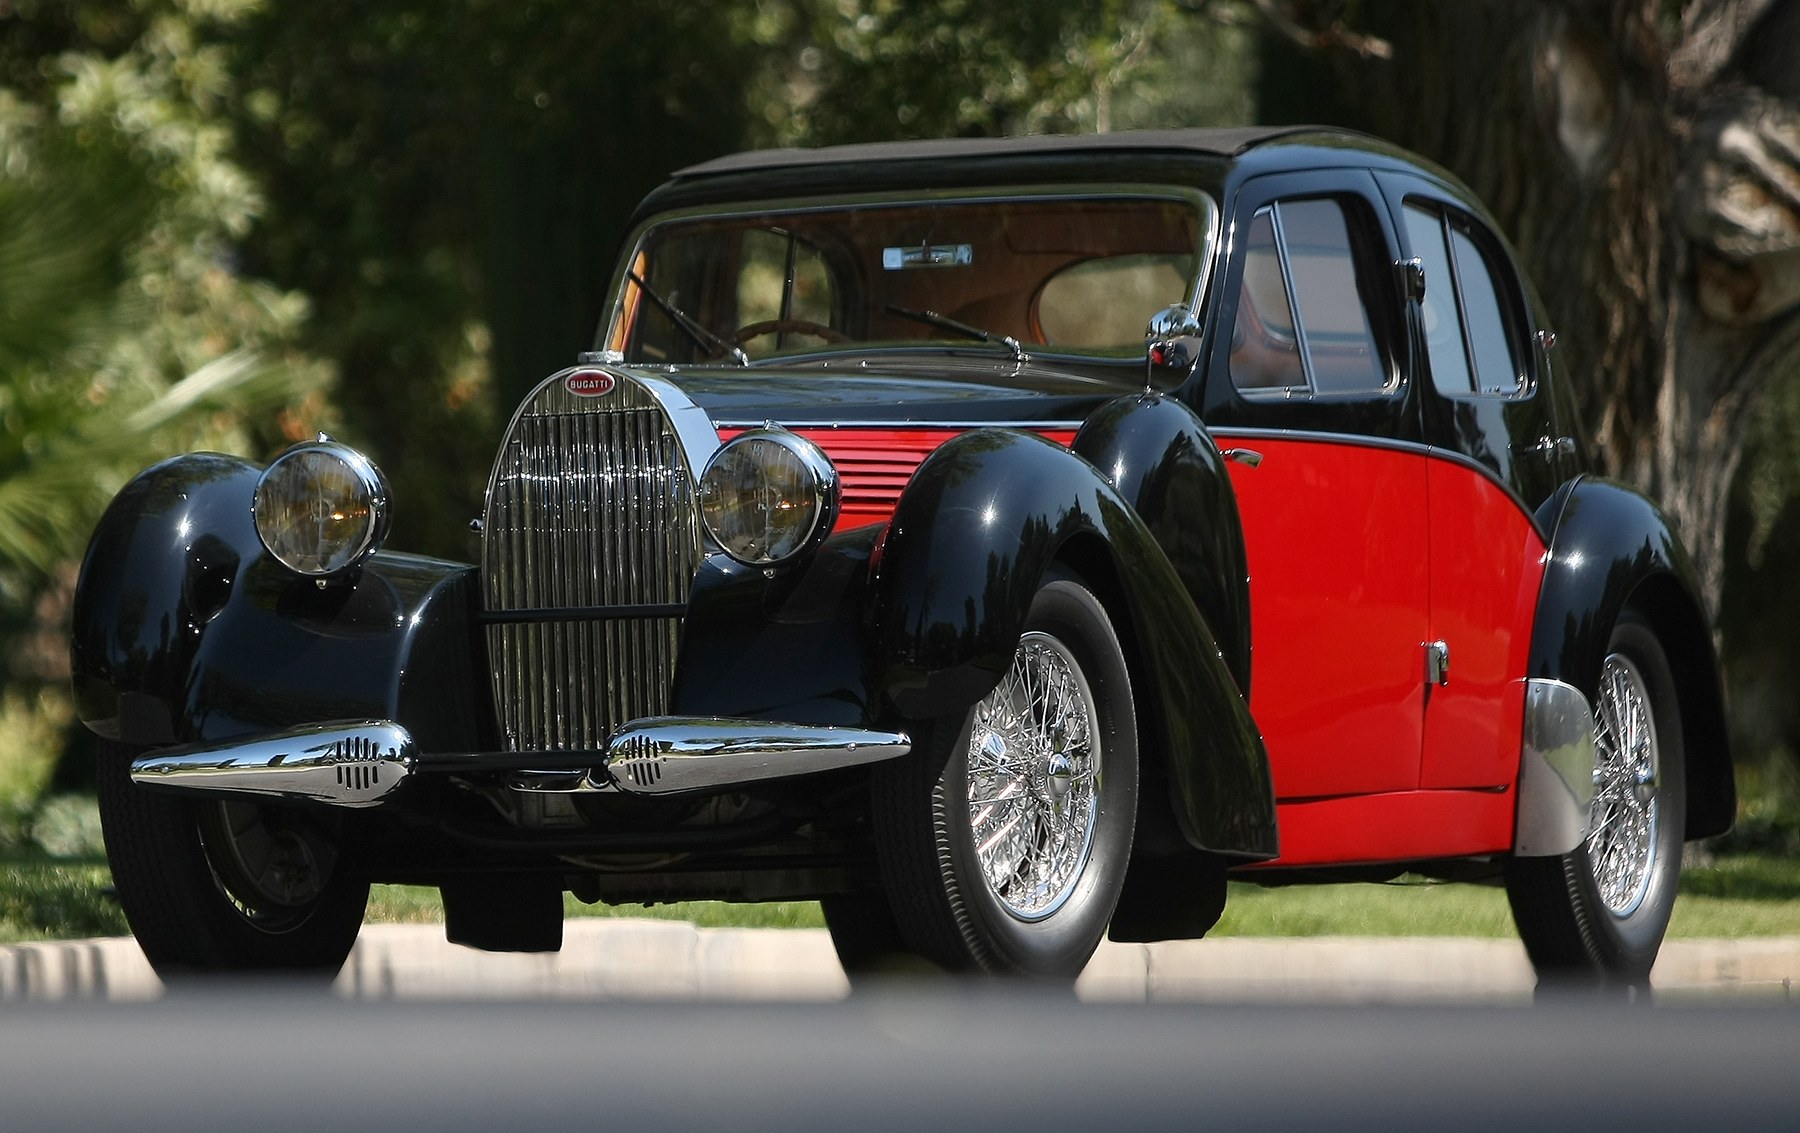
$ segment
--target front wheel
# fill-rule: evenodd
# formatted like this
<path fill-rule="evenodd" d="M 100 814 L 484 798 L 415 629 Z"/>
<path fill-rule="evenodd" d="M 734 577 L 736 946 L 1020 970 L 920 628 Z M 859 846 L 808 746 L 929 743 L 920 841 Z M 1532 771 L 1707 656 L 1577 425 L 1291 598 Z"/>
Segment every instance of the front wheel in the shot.
<path fill-rule="evenodd" d="M 1561 857 L 1512 859 L 1506 867 L 1506 888 L 1518 930 L 1541 978 L 1646 984 L 1667 928 L 1678 889 L 1685 818 L 1685 769 L 1680 712 L 1674 681 L 1663 648 L 1648 624 L 1628 610 L 1613 629 L 1596 699 L 1596 765 L 1588 835 L 1583 845 Z"/>
<path fill-rule="evenodd" d="M 163 977 L 212 972 L 288 972 L 328 976 L 339 970 L 358 936 L 370 889 L 345 856 L 334 816 L 234 799 L 195 801 L 147 790 L 131 781 L 128 768 L 136 749 L 103 742 L 97 785 L 103 832 L 115 887 L 126 918 L 153 968 Z"/>
<path fill-rule="evenodd" d="M 965 713 L 926 722 L 915 733 L 918 745 L 909 757 L 879 766 L 874 775 L 873 816 L 887 903 L 906 949 L 944 970 L 1073 979 L 1091 957 L 1118 902 L 1133 841 L 1138 783 L 1136 722 L 1124 652 L 1100 601 L 1073 575 L 1052 573 L 1034 597 L 1010 668 L 997 687 Z"/>

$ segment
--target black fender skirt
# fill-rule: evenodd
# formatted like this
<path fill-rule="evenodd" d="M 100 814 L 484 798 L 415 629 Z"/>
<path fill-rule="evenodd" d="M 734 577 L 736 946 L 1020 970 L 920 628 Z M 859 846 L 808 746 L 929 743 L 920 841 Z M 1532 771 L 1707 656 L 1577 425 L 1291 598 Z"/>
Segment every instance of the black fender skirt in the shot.
<path fill-rule="evenodd" d="M 72 663 L 79 716 L 96 734 L 138 745 L 221 742 L 324 719 L 390 719 L 405 725 L 424 751 L 472 751 L 494 746 L 495 731 L 473 615 L 479 597 L 475 567 L 417 556 L 377 553 L 352 577 L 320 586 L 287 570 L 266 555 L 254 530 L 251 505 L 260 468 L 248 462 L 220 454 L 189 454 L 155 465 L 125 487 L 105 512 L 85 556 L 73 611 Z"/>
<path fill-rule="evenodd" d="M 1655 504 L 1627 486 L 1588 476 L 1564 484 L 1537 512 L 1540 529 L 1553 533 L 1536 612 L 1528 675 L 1564 681 L 1594 697 L 1614 624 L 1628 606 L 1649 620 L 1668 656 L 1679 694 L 1688 771 L 1687 839 L 1716 835 L 1729 829 L 1736 815 L 1735 783 L 1724 710 L 1721 671 L 1695 573 L 1683 546 Z"/>

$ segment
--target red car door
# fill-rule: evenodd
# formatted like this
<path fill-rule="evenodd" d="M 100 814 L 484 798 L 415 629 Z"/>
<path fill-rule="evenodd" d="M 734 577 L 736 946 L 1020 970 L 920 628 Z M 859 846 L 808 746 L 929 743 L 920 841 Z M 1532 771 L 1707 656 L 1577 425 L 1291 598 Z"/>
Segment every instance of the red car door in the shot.
<path fill-rule="evenodd" d="M 1361 191 L 1345 192 L 1341 174 L 1328 189 L 1304 177 L 1249 183 L 1236 209 L 1222 318 L 1231 319 L 1211 368 L 1207 415 L 1229 460 L 1247 544 L 1253 644 L 1251 709 L 1269 749 L 1278 801 L 1287 805 L 1417 789 L 1423 739 L 1423 651 L 1429 628 L 1430 565 L 1425 460 L 1416 438 L 1416 413 L 1393 358 L 1397 301 L 1380 290 L 1378 265 L 1389 262 L 1377 204 Z M 1283 860 L 1289 859 L 1289 829 L 1283 820 Z"/>
<path fill-rule="evenodd" d="M 1528 366 L 1534 359 L 1524 339 L 1524 305 L 1497 240 L 1475 218 L 1416 190 L 1402 198 L 1401 219 L 1408 252 L 1422 267 L 1425 286 L 1416 308 L 1424 357 L 1418 371 L 1428 411 L 1426 429 L 1436 454 L 1427 473 L 1432 547 L 1432 635 L 1445 649 L 1447 664 L 1428 690 L 1421 786 L 1430 789 L 1505 789 L 1517 779 L 1529 638 L 1547 548 L 1519 494 L 1558 452 L 1547 408 L 1537 404 Z M 1497 849 L 1510 844 L 1510 824 L 1500 823 L 1490 836 Z"/>

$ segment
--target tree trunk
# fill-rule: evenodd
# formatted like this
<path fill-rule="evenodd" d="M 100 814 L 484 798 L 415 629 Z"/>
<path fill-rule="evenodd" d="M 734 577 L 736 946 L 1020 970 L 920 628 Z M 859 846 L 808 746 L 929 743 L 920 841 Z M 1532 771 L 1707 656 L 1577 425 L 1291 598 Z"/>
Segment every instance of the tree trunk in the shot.
<path fill-rule="evenodd" d="M 1437 160 L 1470 184 L 1492 209 L 1544 296 L 1559 333 L 1554 362 L 1575 391 L 1610 474 L 1629 480 L 1661 501 L 1690 550 L 1713 615 L 1722 585 L 1726 499 L 1743 455 L 1747 420 L 1758 388 L 1800 365 L 1800 101 L 1792 60 L 1800 56 L 1800 0 L 1719 0 L 1690 4 L 1672 26 L 1655 0 L 1466 0 L 1452 4 L 1423 0 L 1358 8 L 1325 0 L 1259 1 L 1287 17 L 1265 81 L 1265 105 L 1289 120 L 1322 118 L 1370 130 Z M 1317 81 L 1300 95 L 1294 53 L 1295 27 L 1302 28 Z M 1342 18 L 1352 10 L 1368 13 L 1350 29 Z"/>

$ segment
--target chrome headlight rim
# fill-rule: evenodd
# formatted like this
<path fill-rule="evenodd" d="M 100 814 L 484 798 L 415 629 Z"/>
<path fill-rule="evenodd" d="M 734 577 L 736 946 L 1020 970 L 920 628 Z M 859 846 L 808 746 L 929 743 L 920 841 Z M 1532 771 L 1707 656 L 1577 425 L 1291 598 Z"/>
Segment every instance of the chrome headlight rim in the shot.
<path fill-rule="evenodd" d="M 391 524 L 391 492 L 385 477 L 371 459 L 354 448 L 322 434 L 315 440 L 301 442 L 287 448 L 272 461 L 258 479 L 252 503 L 253 525 L 265 550 L 285 568 L 297 574 L 322 581 L 352 575 L 383 545 Z M 293 548 L 264 528 L 273 508 L 266 493 L 277 472 L 291 462 L 320 455 L 338 461 L 350 475 L 356 495 L 366 502 L 369 517 L 360 535 L 345 545 L 347 549 L 331 556 L 330 566 L 313 565 L 296 555 Z"/>
<path fill-rule="evenodd" d="M 708 538 L 719 551 L 740 564 L 761 569 L 771 569 L 803 558 L 818 546 L 834 529 L 841 504 L 841 479 L 835 466 L 818 444 L 779 426 L 770 424 L 743 432 L 721 445 L 708 462 L 699 480 L 701 502 L 700 517 Z M 704 503 L 710 478 L 726 461 L 755 443 L 773 443 L 795 458 L 810 480 L 806 493 L 811 506 L 812 520 L 807 532 L 788 550 L 780 554 L 744 555 L 733 549 L 733 540 L 716 529 L 714 520 Z"/>

